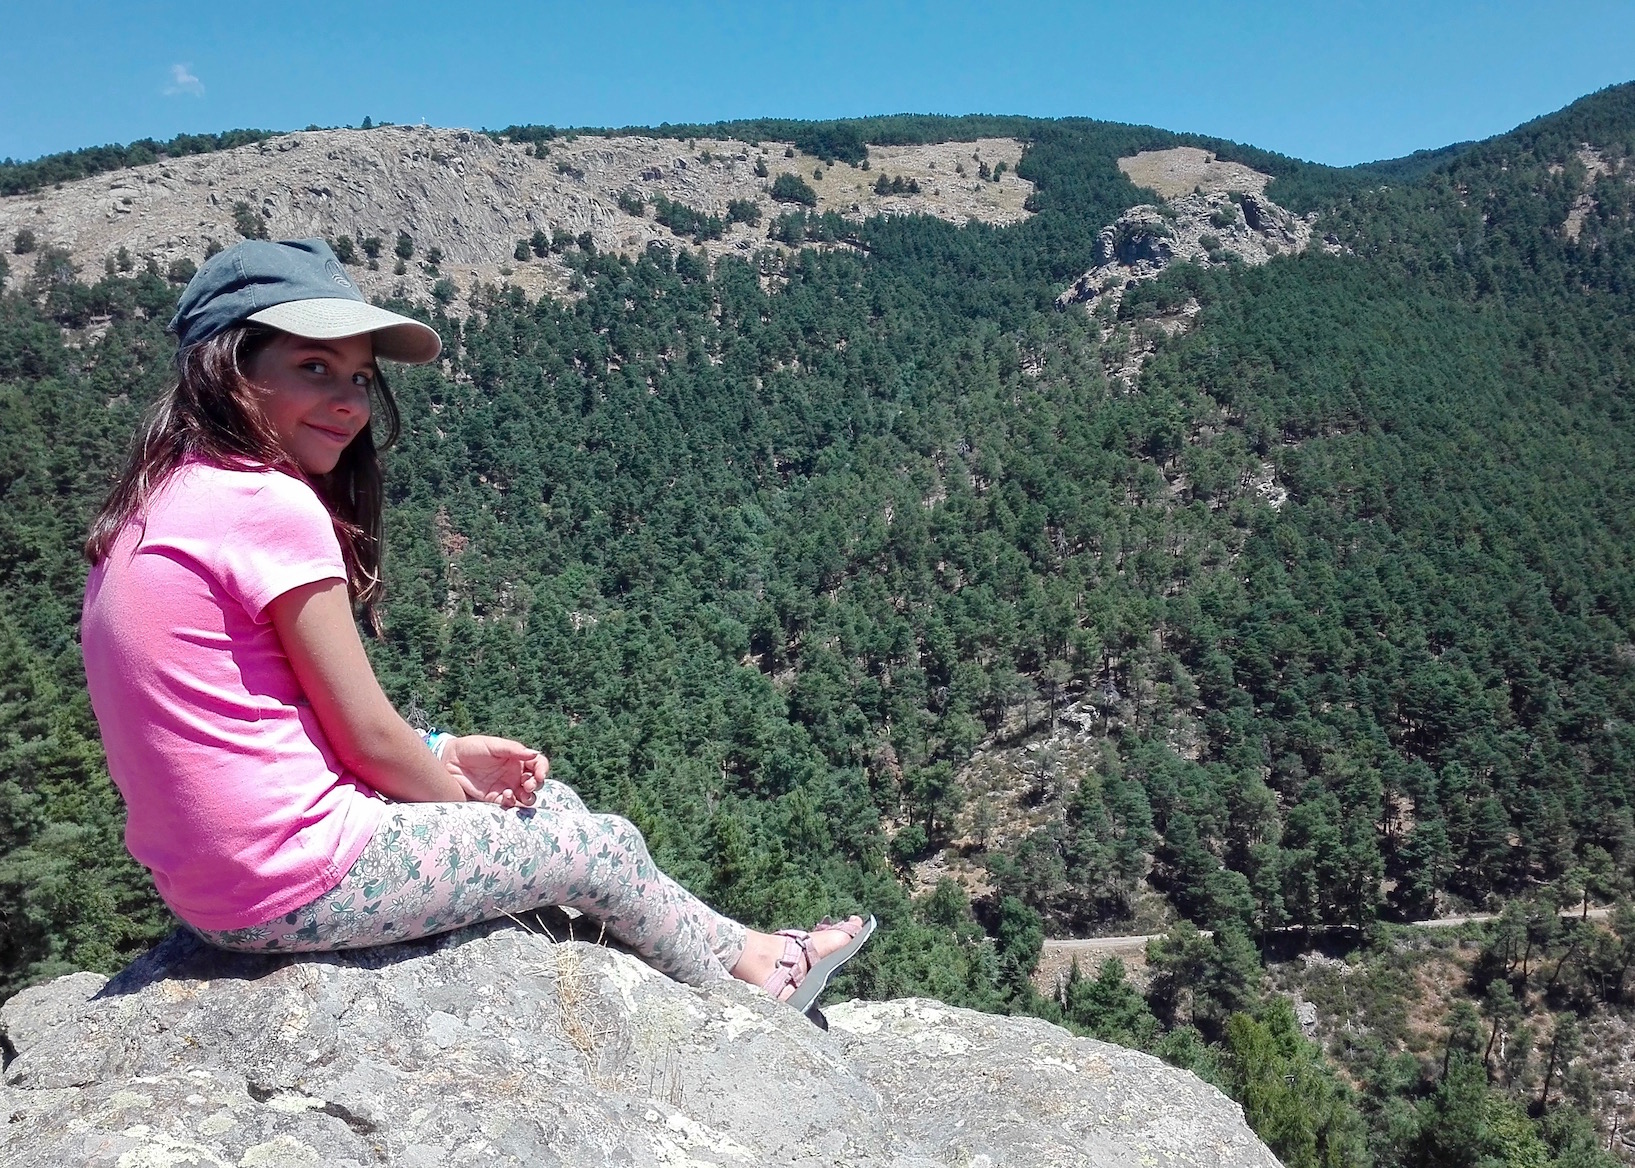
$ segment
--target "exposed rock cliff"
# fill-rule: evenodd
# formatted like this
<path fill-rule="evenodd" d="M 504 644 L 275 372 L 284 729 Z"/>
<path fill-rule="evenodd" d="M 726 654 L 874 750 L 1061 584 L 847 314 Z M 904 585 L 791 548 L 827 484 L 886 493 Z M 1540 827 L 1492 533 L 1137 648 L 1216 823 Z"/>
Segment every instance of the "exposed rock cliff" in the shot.
<path fill-rule="evenodd" d="M 1099 233 L 1093 265 L 1056 298 L 1058 309 L 1085 303 L 1107 321 L 1101 335 L 1105 342 L 1122 332 L 1124 343 L 1106 348 L 1107 371 L 1111 380 L 1132 389 L 1159 333 L 1171 335 L 1188 330 L 1198 307 L 1195 300 L 1158 316 L 1144 329 L 1114 326 L 1113 317 L 1127 289 L 1135 283 L 1156 278 L 1174 261 L 1190 262 L 1202 268 L 1231 263 L 1264 264 L 1276 255 L 1303 251 L 1311 242 L 1311 220 L 1293 215 L 1263 193 L 1270 177 L 1240 164 L 1222 162 L 1206 151 L 1187 147 L 1141 153 L 1118 161 L 1132 181 L 1165 196 L 1160 203 L 1133 206 Z"/>
<path fill-rule="evenodd" d="M 517 927 L 482 926 L 433 941 L 353 954 L 280 960 L 221 955 L 178 933 L 111 981 L 83 972 L 23 992 L 0 1010 L 7 1063 L 0 1095 L 0 1161 L 17 1168 L 50 1165 L 256 1165 L 669 1164 L 956 1165 L 1238 1165 L 1275 1168 L 1276 1161 L 1245 1127 L 1238 1107 L 1196 1079 L 1147 1056 L 1070 1035 L 1038 1020 L 993 1017 L 921 1000 L 835 1005 L 825 1034 L 792 1011 L 735 982 L 699 991 L 675 984 L 628 955 L 576 942 L 557 944 Z"/>
<path fill-rule="evenodd" d="M 1154 278 L 1176 259 L 1190 261 L 1202 267 L 1231 262 L 1259 265 L 1279 254 L 1303 251 L 1310 243 L 1311 223 L 1279 206 L 1263 194 L 1268 177 L 1241 165 L 1220 163 L 1202 151 L 1184 148 L 1171 151 L 1150 152 L 1120 161 L 1135 182 L 1149 179 L 1161 190 L 1175 190 L 1190 174 L 1198 179 L 1188 193 L 1176 193 L 1159 204 L 1135 205 L 1099 233 L 1094 265 L 1057 298 L 1061 308 L 1110 294 L 1116 299 L 1128 283 Z M 1182 164 L 1194 154 L 1200 156 L 1191 172 Z"/>

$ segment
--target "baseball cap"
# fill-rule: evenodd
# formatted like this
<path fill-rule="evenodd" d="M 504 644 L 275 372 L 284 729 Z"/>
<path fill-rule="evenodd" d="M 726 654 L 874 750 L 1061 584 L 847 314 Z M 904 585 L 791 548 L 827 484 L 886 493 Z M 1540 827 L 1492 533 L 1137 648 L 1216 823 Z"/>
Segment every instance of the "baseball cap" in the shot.
<path fill-rule="evenodd" d="M 426 324 L 370 304 L 347 274 L 328 244 L 318 239 L 280 241 L 246 240 L 209 258 L 189 282 L 168 327 L 183 348 L 206 340 L 243 321 L 255 322 L 304 338 L 326 340 L 372 333 L 376 357 L 419 365 L 436 360 L 442 346 L 438 333 Z"/>

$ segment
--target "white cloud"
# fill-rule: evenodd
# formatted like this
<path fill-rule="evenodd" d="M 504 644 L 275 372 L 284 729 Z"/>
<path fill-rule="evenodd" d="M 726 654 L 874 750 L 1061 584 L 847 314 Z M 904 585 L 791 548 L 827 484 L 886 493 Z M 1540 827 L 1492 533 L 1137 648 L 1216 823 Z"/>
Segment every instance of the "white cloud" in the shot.
<path fill-rule="evenodd" d="M 162 91 L 167 95 L 191 94 L 196 97 L 202 97 L 206 89 L 198 77 L 192 74 L 190 64 L 173 64 L 170 69 L 172 80 Z"/>

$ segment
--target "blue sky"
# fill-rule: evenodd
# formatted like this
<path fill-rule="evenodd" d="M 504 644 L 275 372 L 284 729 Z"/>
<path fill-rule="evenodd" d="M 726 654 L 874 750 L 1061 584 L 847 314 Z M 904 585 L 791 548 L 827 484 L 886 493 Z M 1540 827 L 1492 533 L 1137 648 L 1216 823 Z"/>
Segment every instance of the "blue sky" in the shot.
<path fill-rule="evenodd" d="M 1052 3 L 582 3 L 398 2 L 158 3 L 145 0 L 0 0 L 0 157 L 24 158 L 93 144 L 246 126 L 279 129 L 385 120 L 476 127 L 528 122 L 580 125 L 648 124 L 756 116 L 839 117 L 894 112 L 1080 115 L 1218 135 L 1318 161 L 1347 165 L 1497 133 L 1609 84 L 1635 79 L 1635 3 L 1621 2 L 1446 3 Z"/>

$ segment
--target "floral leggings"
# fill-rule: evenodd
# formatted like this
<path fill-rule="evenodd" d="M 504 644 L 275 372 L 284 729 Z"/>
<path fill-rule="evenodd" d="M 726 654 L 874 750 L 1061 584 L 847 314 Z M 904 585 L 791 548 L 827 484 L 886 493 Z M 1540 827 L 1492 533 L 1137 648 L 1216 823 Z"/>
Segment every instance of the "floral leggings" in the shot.
<path fill-rule="evenodd" d="M 713 911 L 656 867 L 637 828 L 621 817 L 591 813 L 575 793 L 562 784 L 548 779 L 537 793 L 534 807 L 507 811 L 487 803 L 393 803 L 367 845 L 336 887 L 296 910 L 259 926 L 225 931 L 194 930 L 209 943 L 236 951 L 319 951 L 368 947 L 434 934 L 505 914 L 553 905 L 573 906 L 606 927 L 607 931 L 674 979 L 694 985 L 725 977 L 744 951 L 745 927 Z"/>

